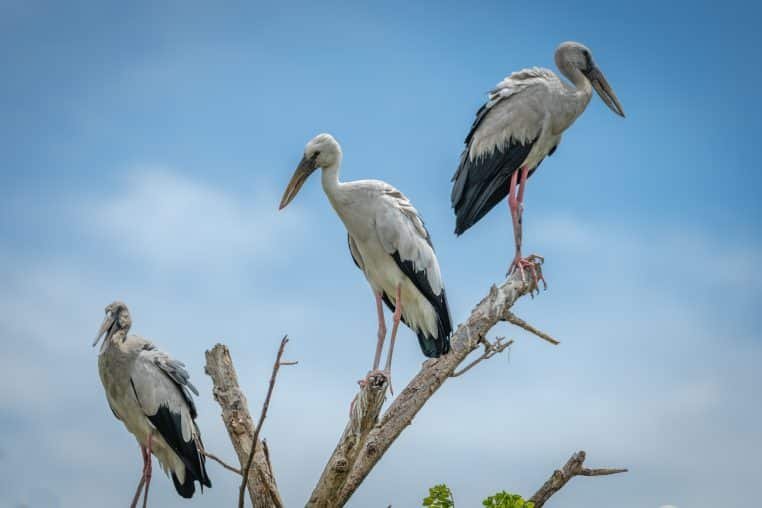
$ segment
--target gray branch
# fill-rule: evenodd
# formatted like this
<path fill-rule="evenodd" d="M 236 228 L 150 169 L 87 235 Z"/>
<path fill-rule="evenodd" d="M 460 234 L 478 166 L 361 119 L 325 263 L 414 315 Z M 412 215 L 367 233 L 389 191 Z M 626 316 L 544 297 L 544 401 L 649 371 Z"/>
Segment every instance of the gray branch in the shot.
<path fill-rule="evenodd" d="M 486 335 L 497 322 L 508 320 L 511 306 L 522 296 L 529 294 L 535 288 L 532 283 L 522 281 L 518 273 L 514 273 L 511 277 L 498 287 L 492 286 L 487 296 L 475 307 L 467 320 L 457 328 L 451 339 L 452 352 L 439 358 L 427 360 L 419 372 L 391 404 L 379 421 L 375 424 L 383 399 L 374 398 L 378 405 L 378 409 L 373 405 L 370 411 L 352 411 L 349 422 L 333 454 L 329 460 L 307 504 L 309 508 L 339 507 L 345 505 L 349 499 L 387 450 L 429 399 L 452 375 L 460 364 L 486 339 Z M 362 388 L 358 397 L 373 397 L 370 393 L 362 394 L 372 389 L 366 386 Z"/>
<path fill-rule="evenodd" d="M 222 408 L 222 419 L 242 467 L 247 463 L 249 453 L 252 449 L 252 440 L 255 433 L 246 398 L 239 386 L 236 372 L 228 348 L 222 344 L 218 344 L 206 352 L 206 363 L 205 370 L 213 382 L 213 396 Z M 266 446 L 258 445 L 248 475 L 247 484 L 253 508 L 282 508 L 283 504 L 275 481 Z"/>
<path fill-rule="evenodd" d="M 564 487 L 569 480 L 575 476 L 600 476 L 620 473 L 629 471 L 626 469 L 618 469 L 604 468 L 594 469 L 584 468 L 583 464 L 587 454 L 583 451 L 579 451 L 571 456 L 561 470 L 555 470 L 551 476 L 535 494 L 528 500 L 534 503 L 535 508 L 541 508 L 547 501 L 550 497 Z"/>

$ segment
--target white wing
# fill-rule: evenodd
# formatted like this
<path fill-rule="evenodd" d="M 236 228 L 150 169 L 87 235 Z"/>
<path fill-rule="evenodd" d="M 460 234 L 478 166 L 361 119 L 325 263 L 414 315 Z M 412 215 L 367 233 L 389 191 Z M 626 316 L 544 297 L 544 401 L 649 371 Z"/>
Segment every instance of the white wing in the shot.
<path fill-rule="evenodd" d="M 140 350 L 132 368 L 130 379 L 135 395 L 145 415 L 166 442 L 182 460 L 186 467 L 185 485 L 180 485 L 179 489 L 186 488 L 191 495 L 193 491 L 193 480 L 198 480 L 202 485 L 211 486 L 205 468 L 203 451 L 198 430 L 195 423 L 196 411 L 190 392 L 199 393 L 189 381 L 189 376 L 182 363 L 173 359 L 147 341 Z M 177 487 L 178 483 L 174 478 Z"/>
<path fill-rule="evenodd" d="M 399 191 L 388 185 L 381 195 L 375 223 L 379 239 L 386 252 L 394 257 L 401 269 L 415 284 L 424 295 L 428 300 L 430 296 L 437 297 L 443 293 L 443 285 L 439 265 L 432 246 L 429 235 L 422 220 L 417 211 L 406 197 Z"/>
<path fill-rule="evenodd" d="M 551 90 L 560 85 L 560 80 L 552 71 L 540 68 L 530 68 L 513 73 L 500 82 L 489 94 L 489 100 L 478 112 L 471 130 L 466 139 L 468 155 L 471 159 L 493 151 L 497 148 L 503 150 L 513 141 L 524 144 L 534 141 L 540 134 L 546 122 L 548 100 L 551 96 Z"/>

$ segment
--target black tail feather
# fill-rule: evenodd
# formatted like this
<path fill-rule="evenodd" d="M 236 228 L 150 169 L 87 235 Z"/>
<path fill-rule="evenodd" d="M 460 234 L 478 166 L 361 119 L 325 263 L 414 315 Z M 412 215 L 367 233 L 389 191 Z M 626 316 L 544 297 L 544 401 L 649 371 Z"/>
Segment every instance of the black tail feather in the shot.
<path fill-rule="evenodd" d="M 195 492 L 194 479 L 189 471 L 186 467 L 185 474 L 185 479 L 183 483 L 180 483 L 177 477 L 174 472 L 171 474 L 174 485 L 178 494 L 184 498 L 192 498 Z"/>

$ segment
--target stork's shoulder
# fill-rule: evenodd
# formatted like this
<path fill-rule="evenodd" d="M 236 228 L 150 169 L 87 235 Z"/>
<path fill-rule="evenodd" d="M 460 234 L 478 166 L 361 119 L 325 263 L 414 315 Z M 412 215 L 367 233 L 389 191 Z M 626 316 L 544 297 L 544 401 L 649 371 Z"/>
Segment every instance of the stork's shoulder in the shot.
<path fill-rule="evenodd" d="M 179 392 L 175 392 L 182 396 L 190 409 L 191 415 L 194 419 L 196 412 L 191 393 L 198 395 L 198 390 L 190 381 L 190 377 L 183 362 L 176 360 L 149 341 L 144 341 L 133 367 L 133 379 L 137 379 L 157 381 L 162 378 L 155 375 L 160 374 L 166 376 L 165 380 L 173 382 Z M 167 384 L 160 391 L 165 392 L 158 398 L 166 400 L 174 395 Z M 134 381 L 135 386 L 138 387 L 138 381 Z M 158 390 L 158 385 L 153 387 Z M 158 399 L 157 404 L 162 402 Z"/>
<path fill-rule="evenodd" d="M 533 67 L 520 70 L 512 73 L 501 81 L 490 93 L 491 94 L 515 92 L 529 86 L 554 86 L 561 81 L 556 74 L 549 69 L 537 67 Z"/>
<path fill-rule="evenodd" d="M 344 184 L 348 190 L 358 193 L 363 192 L 376 197 L 380 197 L 386 194 L 390 189 L 395 190 L 393 186 L 383 181 L 374 179 L 364 179 L 362 180 L 358 180 L 347 182 Z"/>

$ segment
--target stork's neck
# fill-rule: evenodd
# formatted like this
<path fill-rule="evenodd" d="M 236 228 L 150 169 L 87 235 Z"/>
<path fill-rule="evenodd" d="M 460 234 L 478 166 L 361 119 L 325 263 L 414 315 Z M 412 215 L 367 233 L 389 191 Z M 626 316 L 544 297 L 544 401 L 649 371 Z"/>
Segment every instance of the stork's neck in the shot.
<path fill-rule="evenodd" d="M 559 69 L 564 76 L 575 86 L 571 86 L 564 82 L 565 96 L 563 110 L 558 112 L 559 114 L 554 122 L 553 132 L 560 133 L 570 126 L 574 121 L 585 109 L 589 103 L 592 95 L 592 86 L 588 78 L 578 68 L 567 65 L 559 65 Z"/>
<path fill-rule="evenodd" d="M 323 188 L 325 193 L 332 201 L 337 198 L 342 184 L 339 180 L 339 170 L 340 162 L 338 161 L 323 168 L 321 178 Z"/>

